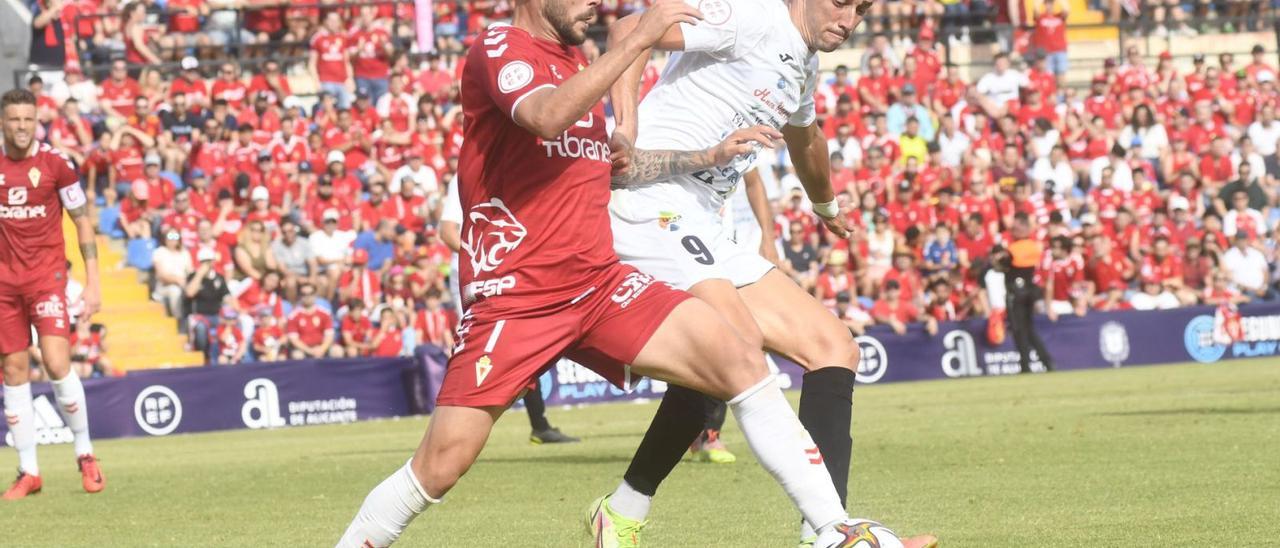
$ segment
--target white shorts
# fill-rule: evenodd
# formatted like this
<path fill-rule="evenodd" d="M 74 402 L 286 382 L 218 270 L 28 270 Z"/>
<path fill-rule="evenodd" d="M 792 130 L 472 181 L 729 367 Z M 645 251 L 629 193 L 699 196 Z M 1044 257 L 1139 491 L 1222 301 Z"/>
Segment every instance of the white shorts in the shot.
<path fill-rule="evenodd" d="M 736 287 L 742 287 L 758 281 L 775 266 L 760 255 L 757 248 L 739 244 L 733 237 L 733 227 L 723 220 L 720 214 L 683 200 L 658 200 L 653 196 L 654 186 L 637 191 L 628 189 L 614 190 L 610 206 L 610 212 L 615 251 L 621 261 L 681 290 L 687 290 L 701 281 L 712 279 L 726 279 Z"/>

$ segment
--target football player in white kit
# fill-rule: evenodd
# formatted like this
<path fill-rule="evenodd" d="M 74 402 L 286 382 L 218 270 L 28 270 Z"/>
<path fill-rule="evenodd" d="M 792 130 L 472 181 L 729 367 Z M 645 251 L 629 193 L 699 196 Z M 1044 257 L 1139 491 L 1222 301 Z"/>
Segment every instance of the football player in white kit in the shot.
<path fill-rule="evenodd" d="M 750 246 L 734 241 L 732 223 L 725 222 L 726 200 L 752 165 L 759 147 L 784 139 L 797 175 L 821 220 L 836 236 L 848 237 L 848 228 L 830 185 L 827 142 L 817 123 L 813 96 L 818 76 L 817 51 L 831 52 L 845 42 L 873 0 L 687 0 L 704 14 L 703 22 L 673 26 L 655 48 L 674 52 L 657 84 L 640 103 L 638 92 L 644 56 L 611 88 L 616 127 L 611 139 L 615 189 L 610 203 L 615 250 L 622 261 L 712 304 L 746 340 L 789 357 L 806 369 L 798 416 L 820 449 L 811 462 L 826 464 L 842 502 L 846 500 L 851 444 L 851 403 L 859 352 L 851 333 L 839 320 Z M 704 396 L 673 385 L 666 395 L 617 491 L 596 501 L 587 513 L 598 546 L 636 546 L 657 486 L 670 473 L 703 426 Z M 610 27 L 610 43 L 629 33 L 638 19 L 628 16 Z M 928 536 L 903 540 L 906 547 L 933 546 L 937 540 Z M 810 524 L 801 524 L 801 546 L 810 545 L 815 537 Z"/>

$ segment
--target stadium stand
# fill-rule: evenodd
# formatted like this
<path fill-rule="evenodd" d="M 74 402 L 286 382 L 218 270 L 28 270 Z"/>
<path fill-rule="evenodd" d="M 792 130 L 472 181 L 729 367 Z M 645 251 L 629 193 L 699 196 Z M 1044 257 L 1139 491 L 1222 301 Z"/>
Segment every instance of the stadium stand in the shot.
<path fill-rule="evenodd" d="M 780 267 L 823 300 L 856 331 L 874 323 L 902 325 L 988 315 L 986 257 L 1004 241 L 1012 215 L 1025 211 L 1037 220 L 1040 235 L 1055 251 L 1042 267 L 1050 315 L 1273 299 L 1280 238 L 1275 189 L 1278 181 L 1274 7 L 1257 2 L 1175 4 L 1074 0 L 992 3 L 981 0 L 883 2 L 849 47 L 821 57 L 826 77 L 817 90 L 819 119 L 830 139 L 833 181 L 857 231 L 848 241 L 834 238 L 815 221 L 784 154 L 764 154 L 759 166 L 775 208 Z M 38 92 L 45 139 L 79 163 L 111 249 L 104 262 L 104 323 L 112 327 L 113 370 L 287 357 L 290 333 L 317 344 L 332 329 L 335 354 L 404 354 L 423 341 L 443 345 L 452 322 L 449 253 L 435 231 L 462 137 L 457 103 L 460 56 L 478 30 L 511 14 L 508 0 L 312 3 L 203 1 L 39 0 L 32 4 L 32 68 L 14 72 L 15 83 Z M 638 3 L 613 0 L 601 7 L 602 23 L 644 8 Z M 316 308 L 299 307 L 299 294 L 309 282 L 319 291 Z M 398 319 L 395 338 L 377 327 L 385 309 Z M 203 261 L 212 265 L 205 282 L 186 283 Z M 598 56 L 604 26 L 583 49 Z M 645 74 L 648 87 L 657 79 L 660 59 Z"/>

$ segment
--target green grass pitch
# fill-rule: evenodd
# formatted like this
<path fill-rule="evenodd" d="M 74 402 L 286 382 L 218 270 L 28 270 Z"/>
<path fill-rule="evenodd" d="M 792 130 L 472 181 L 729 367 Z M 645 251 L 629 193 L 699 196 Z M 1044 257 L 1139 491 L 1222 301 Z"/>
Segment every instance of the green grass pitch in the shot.
<path fill-rule="evenodd" d="M 1119 547 L 1123 546 L 1260 547 L 1280 544 L 1280 359 L 1201 365 L 1183 365 L 859 387 L 855 399 L 851 514 L 881 520 L 901 534 L 935 532 L 946 547 Z M 370 488 L 405 461 L 419 440 L 426 419 L 415 418 L 348 425 L 100 441 L 96 445 L 108 478 L 107 492 L 92 496 L 82 493 L 69 446 L 41 447 L 45 492 L 23 501 L 0 504 L 0 546 L 332 546 Z M 402 539 L 402 546 L 585 546 L 580 517 L 589 500 L 614 488 L 656 405 L 635 403 L 551 411 L 553 423 L 586 440 L 576 445 L 535 447 L 527 443 L 527 420 L 515 412 L 500 422 L 479 462 L 444 503 L 418 519 Z M 682 464 L 668 481 L 655 502 L 645 541 L 652 547 L 795 547 L 797 516 L 783 494 L 751 457 L 737 430 L 730 425 L 724 437 L 741 458 L 736 465 Z M 0 469 L 14 470 L 17 456 L 8 447 L 0 452 Z"/>

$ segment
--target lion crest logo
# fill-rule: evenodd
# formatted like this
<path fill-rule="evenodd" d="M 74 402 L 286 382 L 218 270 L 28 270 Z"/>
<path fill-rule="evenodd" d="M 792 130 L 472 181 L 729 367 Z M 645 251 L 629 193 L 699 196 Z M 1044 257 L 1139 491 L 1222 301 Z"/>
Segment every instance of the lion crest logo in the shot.
<path fill-rule="evenodd" d="M 487 202 L 473 206 L 468 213 L 469 226 L 466 232 L 466 238 L 461 245 L 468 253 L 473 271 L 473 275 L 478 276 L 482 273 L 496 270 L 508 254 L 515 250 L 527 234 L 527 230 L 499 198 L 493 198 Z"/>

